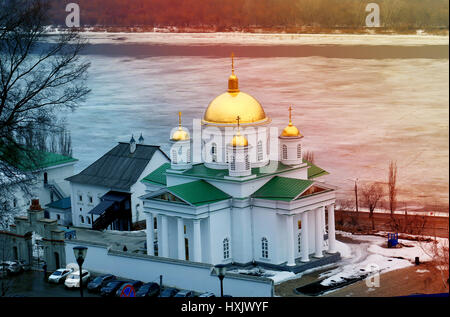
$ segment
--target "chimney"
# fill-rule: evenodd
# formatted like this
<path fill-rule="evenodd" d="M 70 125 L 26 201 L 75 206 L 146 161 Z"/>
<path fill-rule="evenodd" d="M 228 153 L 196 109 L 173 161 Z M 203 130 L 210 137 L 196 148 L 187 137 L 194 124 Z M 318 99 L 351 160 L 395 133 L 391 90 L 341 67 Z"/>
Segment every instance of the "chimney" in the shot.
<path fill-rule="evenodd" d="M 32 199 L 31 206 L 29 208 L 30 211 L 41 211 L 43 210 L 40 205 L 39 200 L 40 199 Z"/>
<path fill-rule="evenodd" d="M 129 143 L 130 143 L 130 153 L 133 154 L 135 152 L 136 148 L 136 142 L 133 135 L 132 136 L 132 137 Z"/>

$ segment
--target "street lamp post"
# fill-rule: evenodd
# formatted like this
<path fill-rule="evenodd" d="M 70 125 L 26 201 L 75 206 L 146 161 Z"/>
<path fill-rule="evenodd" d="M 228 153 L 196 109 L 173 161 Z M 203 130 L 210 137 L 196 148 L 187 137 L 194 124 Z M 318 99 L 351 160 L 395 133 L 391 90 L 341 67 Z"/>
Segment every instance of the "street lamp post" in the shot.
<path fill-rule="evenodd" d="M 75 258 L 79 266 L 79 272 L 80 280 L 79 284 L 80 288 L 80 296 L 83 297 L 83 293 L 82 276 L 82 265 L 84 262 L 88 248 L 86 247 L 81 246 L 77 246 L 73 248 L 74 252 Z"/>
<path fill-rule="evenodd" d="M 215 272 L 217 275 L 220 281 L 220 285 L 221 297 L 223 297 L 223 280 L 225 276 L 226 270 L 226 269 L 225 265 L 221 264 L 219 264 L 214 267 Z"/>

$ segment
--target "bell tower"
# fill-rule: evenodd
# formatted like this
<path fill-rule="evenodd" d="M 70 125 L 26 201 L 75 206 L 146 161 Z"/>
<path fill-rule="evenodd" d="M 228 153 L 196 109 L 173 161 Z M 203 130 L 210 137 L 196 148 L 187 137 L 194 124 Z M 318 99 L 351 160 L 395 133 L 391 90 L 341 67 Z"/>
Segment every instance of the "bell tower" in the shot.
<path fill-rule="evenodd" d="M 170 138 L 172 145 L 170 151 L 171 167 L 172 169 L 181 170 L 189 169 L 192 167 L 191 152 L 191 143 L 190 136 L 186 129 L 182 127 L 181 122 L 181 117 L 182 113 L 179 111 L 179 123 L 178 127 L 172 134 Z"/>
<path fill-rule="evenodd" d="M 280 150 L 279 151 L 280 160 L 283 164 L 288 165 L 299 165 L 303 163 L 302 156 L 302 143 L 301 141 L 303 137 L 297 127 L 293 125 L 292 120 L 292 107 L 289 107 L 289 123 L 287 127 L 283 130 L 279 137 Z"/>
<path fill-rule="evenodd" d="M 230 144 L 227 145 L 227 154 L 229 157 L 228 169 L 229 171 L 229 176 L 234 177 L 248 176 L 251 175 L 251 166 L 249 156 L 249 151 L 250 147 L 247 140 L 244 136 L 240 134 L 240 118 L 238 115 L 237 119 L 237 127 L 238 131 L 234 136 Z"/>

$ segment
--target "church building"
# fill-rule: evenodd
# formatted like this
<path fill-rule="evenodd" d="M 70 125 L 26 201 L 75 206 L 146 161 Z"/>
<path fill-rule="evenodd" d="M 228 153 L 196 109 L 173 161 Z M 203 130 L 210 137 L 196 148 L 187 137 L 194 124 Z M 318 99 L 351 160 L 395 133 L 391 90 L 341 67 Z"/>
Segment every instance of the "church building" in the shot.
<path fill-rule="evenodd" d="M 257 263 L 278 266 L 294 267 L 336 253 L 334 211 L 336 187 L 319 181 L 319 177 L 328 173 L 303 158 L 302 135 L 292 120 L 292 107 L 289 108 L 289 122 L 281 132 L 274 136 L 271 121 L 258 101 L 250 95 L 240 91 L 232 60 L 232 73 L 228 80 L 228 90 L 210 102 L 201 121 L 201 137 L 200 148 L 195 147 L 196 142 L 187 129 L 182 126 L 180 112 L 178 127 L 173 129 L 169 139 L 172 144 L 170 152 L 170 163 L 163 164 L 143 179 L 142 183 L 146 185 L 146 194 L 141 197 L 147 225 L 147 254 L 163 257 L 212 264 L 245 264 Z M 195 159 L 195 151 L 201 152 L 201 160 Z"/>

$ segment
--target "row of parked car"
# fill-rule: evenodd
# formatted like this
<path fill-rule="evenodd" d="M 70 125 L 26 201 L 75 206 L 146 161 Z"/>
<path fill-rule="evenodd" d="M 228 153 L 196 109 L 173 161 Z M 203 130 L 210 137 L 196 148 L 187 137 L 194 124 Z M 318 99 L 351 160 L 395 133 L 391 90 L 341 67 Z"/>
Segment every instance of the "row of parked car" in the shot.
<path fill-rule="evenodd" d="M 21 273 L 24 271 L 23 265 L 24 264 L 17 261 L 2 261 L 4 262 L 0 262 L 0 277 L 5 277 L 9 275 L 13 275 Z"/>
<path fill-rule="evenodd" d="M 142 281 L 130 280 L 122 280 L 111 274 L 106 274 L 95 277 L 90 282 L 91 274 L 86 270 L 82 270 L 82 283 L 88 287 L 86 287 L 89 292 L 98 293 L 104 297 L 120 296 L 127 285 L 132 285 L 135 291 L 135 296 L 140 297 L 216 297 L 213 293 L 209 293 L 198 294 L 193 291 L 187 290 L 180 290 L 176 288 L 166 287 L 161 289 L 159 284 L 154 282 L 144 283 Z M 52 273 L 47 280 L 51 283 L 64 283 L 66 288 L 79 288 L 80 273 L 72 268 L 61 268 Z"/>

